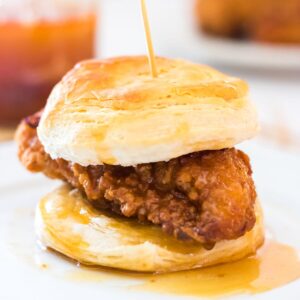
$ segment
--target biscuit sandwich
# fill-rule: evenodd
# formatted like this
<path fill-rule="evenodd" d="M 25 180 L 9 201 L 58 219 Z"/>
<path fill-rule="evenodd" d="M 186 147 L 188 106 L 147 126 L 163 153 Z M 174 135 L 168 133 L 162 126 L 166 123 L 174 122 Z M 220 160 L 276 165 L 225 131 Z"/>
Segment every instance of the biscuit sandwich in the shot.
<path fill-rule="evenodd" d="M 54 88 L 43 111 L 24 119 L 19 126 L 16 136 L 20 161 L 30 171 L 43 173 L 50 178 L 62 180 L 63 184 L 54 191 L 42 198 L 37 207 L 35 224 L 38 236 L 46 246 L 82 263 L 143 272 L 166 272 L 198 268 L 236 260 L 254 253 L 263 242 L 264 235 L 262 215 L 255 188 L 248 156 L 233 146 L 252 137 L 259 131 L 256 110 L 248 98 L 248 87 L 244 81 L 221 73 L 207 66 L 195 64 L 187 61 L 156 57 L 158 77 L 152 79 L 149 75 L 147 56 L 135 56 L 97 60 L 83 61 L 75 66 Z"/>

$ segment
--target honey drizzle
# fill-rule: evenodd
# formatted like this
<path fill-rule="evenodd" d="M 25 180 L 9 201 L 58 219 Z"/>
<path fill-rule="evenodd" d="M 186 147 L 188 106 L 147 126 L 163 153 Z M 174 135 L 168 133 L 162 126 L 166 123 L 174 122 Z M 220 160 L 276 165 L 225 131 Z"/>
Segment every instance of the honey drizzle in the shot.
<path fill-rule="evenodd" d="M 130 284 L 126 289 L 135 290 L 149 291 L 158 293 L 191 296 L 221 296 L 242 293 L 247 293 L 251 294 L 260 293 L 280 287 L 300 278 L 300 262 L 298 253 L 294 248 L 269 239 L 256 255 L 234 262 L 201 269 L 162 274 L 146 274 L 140 273 L 119 271 L 107 268 L 97 268 L 82 266 L 77 270 L 67 274 L 66 278 L 73 281 L 96 282 L 111 281 L 117 279 L 131 280 L 138 281 L 138 283 Z"/>
<path fill-rule="evenodd" d="M 128 289 L 149 291 L 182 295 L 199 296 L 217 296 L 240 293 L 259 293 L 279 287 L 300 278 L 300 266 L 299 253 L 291 247 L 272 240 L 267 240 L 257 254 L 235 262 L 194 270 L 162 274 L 149 274 L 133 272 L 118 271 L 108 268 L 88 267 L 83 266 L 68 274 L 67 279 L 86 281 L 90 282 L 120 280 L 134 280 L 134 284 L 129 284 Z M 48 202 L 47 197 L 41 201 L 40 208 L 44 218 L 72 219 L 79 224 L 90 224 L 100 213 L 84 203 L 78 191 L 74 190 L 70 192 L 67 186 L 60 190 L 55 199 Z M 106 219 L 112 232 L 116 231 L 126 239 L 122 243 L 131 244 L 126 235 L 130 231 L 135 233 L 133 240 L 137 242 L 143 241 L 146 237 L 153 243 L 180 253 L 185 253 L 186 247 L 193 256 L 194 245 L 186 246 L 171 238 L 164 236 L 160 229 L 152 226 L 145 226 L 136 222 L 117 217 L 105 217 L 103 214 L 102 218 Z M 85 249 L 82 238 L 70 233 L 64 252 L 68 255 L 68 251 L 75 253 Z M 71 193 L 74 201 L 65 201 L 66 193 Z M 195 245 L 196 251 L 199 246 Z"/>

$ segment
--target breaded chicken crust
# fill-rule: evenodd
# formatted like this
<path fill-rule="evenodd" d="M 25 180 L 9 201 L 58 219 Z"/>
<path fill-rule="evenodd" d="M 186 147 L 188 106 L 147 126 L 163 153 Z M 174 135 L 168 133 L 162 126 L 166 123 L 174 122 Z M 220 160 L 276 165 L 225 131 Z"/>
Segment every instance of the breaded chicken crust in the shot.
<path fill-rule="evenodd" d="M 19 157 L 22 163 L 31 172 L 42 172 L 49 177 L 61 179 L 82 191 L 94 206 L 101 209 L 107 209 L 127 217 L 135 218 L 143 222 L 151 222 L 161 226 L 163 231 L 181 240 L 193 240 L 204 244 L 209 247 L 222 240 L 238 238 L 253 228 L 255 221 L 254 207 L 256 196 L 255 186 L 251 177 L 252 173 L 248 157 L 242 152 L 233 148 L 215 151 L 206 151 L 198 152 L 172 159 L 166 162 L 148 163 L 130 167 L 126 167 L 107 165 L 100 165 L 84 167 L 62 159 L 52 159 L 45 151 L 37 136 L 36 130 L 39 120 L 39 113 L 24 120 L 19 126 L 16 137 L 19 149 Z"/>

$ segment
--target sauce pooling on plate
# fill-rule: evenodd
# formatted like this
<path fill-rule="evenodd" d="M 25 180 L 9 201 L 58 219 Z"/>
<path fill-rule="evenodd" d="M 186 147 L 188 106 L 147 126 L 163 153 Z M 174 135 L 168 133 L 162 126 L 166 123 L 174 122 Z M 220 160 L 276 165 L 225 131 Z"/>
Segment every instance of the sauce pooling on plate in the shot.
<path fill-rule="evenodd" d="M 213 267 L 185 272 L 173 273 L 158 276 L 157 278 L 153 277 L 154 281 L 149 281 L 142 286 L 148 289 L 187 295 L 210 296 L 243 292 L 252 293 L 257 293 L 269 290 L 283 285 L 300 277 L 300 262 L 297 252 L 291 247 L 271 241 L 269 241 L 259 252 L 256 256 L 250 257 L 233 263 L 229 263 Z"/>
<path fill-rule="evenodd" d="M 259 293 L 279 287 L 300 278 L 300 262 L 298 252 L 293 248 L 270 239 L 266 241 L 263 247 L 254 255 L 241 260 L 216 266 L 193 270 L 161 274 L 150 274 L 134 272 L 118 271 L 107 268 L 88 268 L 83 266 L 67 274 L 67 279 L 89 282 L 94 282 L 122 280 L 122 287 L 127 286 L 127 289 L 141 290 L 180 295 L 199 296 L 217 296 L 240 293 Z M 199 249 L 199 245 L 186 247 L 183 243 L 163 234 L 157 226 L 145 226 L 129 219 L 125 220 L 120 217 L 111 218 L 103 214 L 101 221 L 109 222 L 110 234 L 119 234 L 126 239 L 122 242 L 131 245 L 132 241 L 128 235 L 129 231 L 134 233 L 134 242 L 144 242 L 145 236 L 152 243 L 179 253 L 184 253 L 188 250 L 191 257 Z M 78 201 L 64 201 L 64 197 L 55 197 L 56 201 L 47 201 L 47 196 L 40 204 L 42 214 L 51 219 L 56 218 L 57 222 L 66 220 L 76 220 L 76 225 L 81 226 L 93 223 L 99 214 L 89 205 L 84 205 L 77 192 L 71 192 Z M 82 237 L 69 232 L 66 238 L 71 239 L 68 244 L 68 253 L 71 252 L 75 258 L 78 251 L 84 251 L 89 245 Z M 63 196 L 66 190 L 61 190 Z"/>
<path fill-rule="evenodd" d="M 80 269 L 68 274 L 67 278 L 73 280 L 98 282 L 117 279 L 132 280 L 130 279 L 138 280 L 138 283 L 128 285 L 129 289 L 149 291 L 181 295 L 196 296 L 217 296 L 240 293 L 258 293 L 270 290 L 281 286 L 300 278 L 300 262 L 298 252 L 292 247 L 270 240 L 261 248 L 255 256 L 249 257 L 236 262 L 219 265 L 202 269 L 162 274 L 142 274 L 138 273 L 117 271 L 108 269 L 91 268 L 81 267 Z"/>

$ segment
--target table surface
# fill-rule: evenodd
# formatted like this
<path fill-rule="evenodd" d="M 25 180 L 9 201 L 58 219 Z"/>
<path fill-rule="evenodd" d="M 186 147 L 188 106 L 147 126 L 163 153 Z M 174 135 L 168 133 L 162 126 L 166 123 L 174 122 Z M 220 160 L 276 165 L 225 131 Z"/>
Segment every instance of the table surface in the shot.
<path fill-rule="evenodd" d="M 0 126 L 0 142 L 2 142 L 6 141 L 11 140 L 13 139 L 15 130 L 14 129 L 6 128 L 1 128 Z"/>

